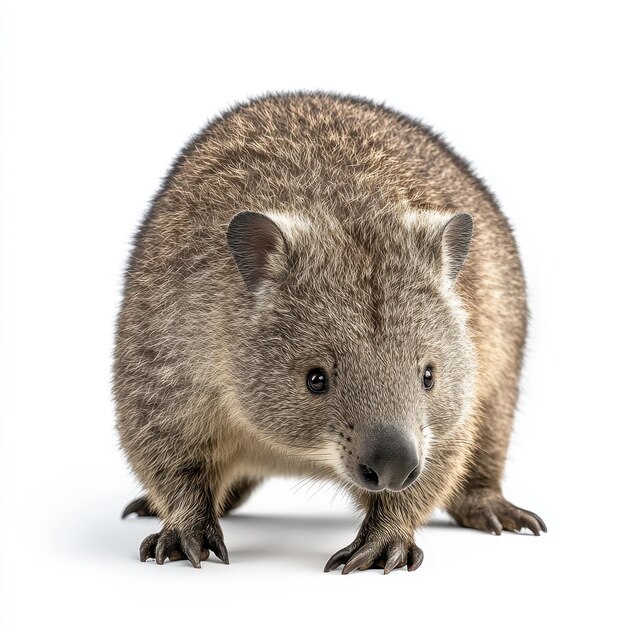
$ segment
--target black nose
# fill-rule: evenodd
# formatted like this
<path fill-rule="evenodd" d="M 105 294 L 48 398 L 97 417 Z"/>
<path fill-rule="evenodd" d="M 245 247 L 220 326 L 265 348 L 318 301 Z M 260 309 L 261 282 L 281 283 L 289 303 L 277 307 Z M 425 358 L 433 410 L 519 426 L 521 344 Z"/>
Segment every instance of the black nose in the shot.
<path fill-rule="evenodd" d="M 414 482 L 419 474 L 419 465 L 416 449 L 411 437 L 406 432 L 395 426 L 387 425 L 380 425 L 371 429 L 364 437 L 358 453 L 359 461 L 357 472 L 361 484 L 369 490 L 381 490 L 385 488 L 395 491 L 399 491 L 408 487 Z"/>

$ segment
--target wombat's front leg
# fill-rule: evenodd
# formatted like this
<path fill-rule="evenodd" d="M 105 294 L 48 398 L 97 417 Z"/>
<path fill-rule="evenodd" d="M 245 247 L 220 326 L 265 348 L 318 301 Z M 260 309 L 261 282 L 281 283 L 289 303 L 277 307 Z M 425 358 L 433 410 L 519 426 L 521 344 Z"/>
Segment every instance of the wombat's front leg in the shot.
<path fill-rule="evenodd" d="M 415 571 L 423 562 L 423 552 L 414 542 L 414 530 L 419 524 L 419 520 L 406 518 L 406 503 L 404 507 L 405 513 L 401 514 L 398 499 L 406 496 L 407 494 L 385 492 L 369 496 L 368 511 L 355 540 L 350 544 L 333 555 L 325 566 L 325 572 L 333 570 L 343 564 L 342 574 L 347 574 L 356 569 L 364 570 L 374 567 L 384 568 L 385 575 L 397 568 L 407 566 L 409 571 Z"/>
<path fill-rule="evenodd" d="M 149 558 L 155 558 L 158 564 L 163 564 L 166 559 L 175 560 L 188 559 L 194 567 L 200 567 L 200 561 L 208 559 L 210 549 L 225 563 L 229 563 L 228 554 L 223 539 L 223 534 L 218 521 L 209 482 L 204 465 L 200 463 L 193 463 L 173 469 L 162 468 L 153 474 L 153 478 L 159 479 L 147 482 L 150 502 L 163 521 L 163 529 L 158 533 L 148 536 L 140 545 L 140 560 L 145 561 Z"/>

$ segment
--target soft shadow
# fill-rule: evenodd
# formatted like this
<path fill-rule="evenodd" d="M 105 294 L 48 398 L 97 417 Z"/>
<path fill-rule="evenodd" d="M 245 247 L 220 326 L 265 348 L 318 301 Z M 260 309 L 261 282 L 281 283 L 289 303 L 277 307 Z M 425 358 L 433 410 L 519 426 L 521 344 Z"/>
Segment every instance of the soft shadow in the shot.
<path fill-rule="evenodd" d="M 352 540 L 358 528 L 359 519 L 344 515 L 262 515 L 235 513 L 222 519 L 222 526 L 229 543 L 229 552 L 233 560 L 244 561 L 263 560 L 270 556 L 288 560 L 315 563 L 326 559 L 335 551 Z"/>
<path fill-rule="evenodd" d="M 350 542 L 359 526 L 359 519 L 345 515 L 262 515 L 235 513 L 222 519 L 221 523 L 231 558 L 241 561 L 261 560 L 269 555 L 306 560 L 310 557 L 330 556 L 333 551 Z M 160 521 L 156 518 L 140 518 L 134 515 L 122 520 L 118 510 L 108 507 L 102 511 L 84 511 L 63 521 L 53 532 L 66 553 L 74 553 L 83 559 L 88 553 L 95 557 L 119 560 L 137 559 L 139 546 L 146 536 L 160 530 Z"/>
<path fill-rule="evenodd" d="M 427 527 L 438 528 L 454 528 L 459 529 L 460 527 L 451 519 L 446 519 L 436 518 L 429 521 L 426 525 Z"/>
<path fill-rule="evenodd" d="M 297 515 L 263 514 L 265 515 L 242 513 L 232 513 L 220 520 L 223 525 L 243 526 L 247 526 L 251 524 L 267 527 L 272 527 L 279 530 L 285 530 L 294 526 L 303 529 L 309 528 L 319 530 L 336 530 L 345 527 L 353 528 L 355 524 L 358 524 L 358 518 L 339 514 L 333 515 Z"/>
<path fill-rule="evenodd" d="M 234 513 L 221 520 L 226 542 L 232 562 L 260 561 L 272 557 L 319 565 L 319 561 L 329 557 L 335 551 L 352 541 L 362 519 L 345 514 L 321 515 L 294 515 Z M 104 504 L 102 511 L 90 510 L 70 519 L 66 519 L 61 527 L 55 531 L 58 540 L 67 552 L 72 552 L 82 559 L 89 554 L 95 557 L 126 561 L 138 559 L 139 545 L 146 536 L 159 530 L 161 522 L 155 518 L 139 518 L 133 515 L 124 520 L 120 520 L 120 510 Z M 462 530 L 450 519 L 435 517 L 426 527 Z"/>

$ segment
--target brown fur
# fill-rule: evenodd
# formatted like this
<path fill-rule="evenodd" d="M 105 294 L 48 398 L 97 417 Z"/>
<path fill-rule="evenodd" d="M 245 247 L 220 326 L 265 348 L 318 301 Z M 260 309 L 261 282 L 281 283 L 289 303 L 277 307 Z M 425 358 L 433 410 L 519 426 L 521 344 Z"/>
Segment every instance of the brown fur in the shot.
<path fill-rule="evenodd" d="M 138 234 L 128 270 L 115 351 L 114 387 L 121 443 L 131 465 L 145 487 L 151 509 L 164 519 L 164 532 L 145 540 L 141 558 L 189 557 L 195 566 L 212 549 L 227 560 L 217 518 L 232 505 L 234 484 L 252 484 L 274 474 L 315 475 L 343 483 L 367 513 L 358 538 L 329 562 L 329 568 L 348 562 L 344 571 L 386 563 L 386 570 L 407 563 L 412 570 L 421 563 L 421 552 L 413 543 L 413 532 L 438 507 L 446 507 L 459 523 L 487 530 L 545 528 L 536 516 L 510 505 L 501 495 L 500 484 L 516 402 L 526 329 L 525 285 L 514 238 L 492 195 L 470 170 L 430 129 L 385 107 L 362 100 L 315 93 L 268 96 L 236 108 L 208 125 L 185 149 L 168 176 Z M 426 459 L 419 480 L 402 492 L 367 492 L 353 481 L 355 443 L 376 422 L 395 423 L 411 431 Z M 270 216 L 281 239 L 266 257 L 258 290 L 249 290 L 228 247 L 226 233 L 232 218 L 242 210 Z M 451 275 L 454 242 L 446 241 L 446 225 L 458 212 L 470 213 L 474 224 L 470 253 L 455 283 Z M 305 386 L 306 372 L 323 366 L 332 377 L 330 393 L 314 397 Z M 426 364 L 435 366 L 436 383 L 427 394 L 419 384 Z"/>

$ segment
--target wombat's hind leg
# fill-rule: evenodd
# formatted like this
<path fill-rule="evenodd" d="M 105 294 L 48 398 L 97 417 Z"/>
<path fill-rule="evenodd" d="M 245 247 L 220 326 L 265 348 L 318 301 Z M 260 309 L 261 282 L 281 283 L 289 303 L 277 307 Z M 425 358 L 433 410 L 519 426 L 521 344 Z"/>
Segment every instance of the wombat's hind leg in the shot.
<path fill-rule="evenodd" d="M 258 486 L 261 481 L 254 479 L 241 479 L 229 487 L 225 500 L 221 507 L 220 517 L 226 515 L 230 512 L 244 503 L 249 497 L 252 491 Z"/>
<path fill-rule="evenodd" d="M 229 488 L 228 492 L 221 511 L 220 517 L 227 514 L 244 503 L 249 497 L 251 493 L 258 485 L 262 481 L 256 480 L 242 479 Z M 130 502 L 125 508 L 121 516 L 123 520 L 134 512 L 139 517 L 158 517 L 156 510 L 151 506 L 147 495 L 143 495 Z"/>
<path fill-rule="evenodd" d="M 156 511 L 151 506 L 149 502 L 148 497 L 144 495 L 132 501 L 127 505 L 122 513 L 122 519 L 126 518 L 129 514 L 135 513 L 139 517 L 147 516 L 148 517 L 157 517 L 158 515 Z"/>
<path fill-rule="evenodd" d="M 533 512 L 516 507 L 505 499 L 498 491 L 491 489 L 470 489 L 465 492 L 447 509 L 459 525 L 500 535 L 502 530 L 513 531 L 520 531 L 524 528 L 531 530 L 534 535 L 539 535 L 540 531 L 547 532 L 547 527 L 541 518 Z"/>
<path fill-rule="evenodd" d="M 491 397 L 479 399 L 476 409 L 480 411 L 478 418 L 478 434 L 471 466 L 463 489 L 449 505 L 447 509 L 451 516 L 462 526 L 500 535 L 502 530 L 517 531 L 527 527 L 535 536 L 547 531 L 547 527 L 541 518 L 533 512 L 516 507 L 503 497 L 501 486 L 504 465 L 511 432 L 518 391 L 517 384 L 521 362 L 521 348 L 524 328 L 510 329 L 509 334 L 513 337 L 517 336 L 517 343 L 509 348 L 514 354 L 517 349 L 518 358 L 513 368 L 503 377 L 500 385 L 491 390 Z"/>

